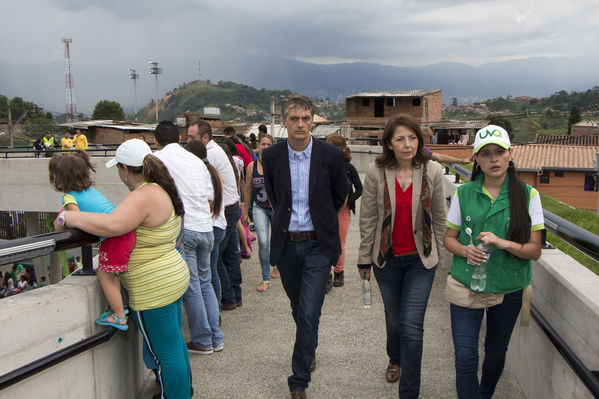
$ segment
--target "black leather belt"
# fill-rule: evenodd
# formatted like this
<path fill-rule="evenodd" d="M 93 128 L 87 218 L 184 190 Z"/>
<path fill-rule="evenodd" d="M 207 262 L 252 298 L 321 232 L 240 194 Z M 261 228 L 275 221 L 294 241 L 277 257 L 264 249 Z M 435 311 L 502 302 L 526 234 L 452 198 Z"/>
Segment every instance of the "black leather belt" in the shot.
<path fill-rule="evenodd" d="M 314 231 L 304 231 L 300 232 L 288 232 L 287 236 L 289 240 L 294 241 L 302 241 L 315 240 L 317 239 L 316 232 Z"/>
<path fill-rule="evenodd" d="M 239 202 L 236 202 L 236 203 L 226 206 L 225 207 L 225 211 L 229 211 L 234 210 L 238 207 L 239 207 Z"/>

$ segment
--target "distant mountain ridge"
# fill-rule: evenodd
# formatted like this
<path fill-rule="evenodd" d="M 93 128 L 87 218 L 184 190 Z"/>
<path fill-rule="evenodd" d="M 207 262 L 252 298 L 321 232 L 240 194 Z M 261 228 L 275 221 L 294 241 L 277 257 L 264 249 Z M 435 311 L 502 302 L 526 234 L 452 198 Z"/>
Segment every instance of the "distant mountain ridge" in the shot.
<path fill-rule="evenodd" d="M 214 82 L 223 81 L 232 81 L 255 87 L 271 90 L 288 90 L 323 99 L 341 100 L 347 95 L 358 92 L 376 90 L 443 89 L 443 103 L 450 103 L 453 97 L 457 98 L 460 104 L 470 103 L 500 96 L 520 96 L 543 97 L 561 90 L 584 90 L 599 84 L 599 61 L 595 58 L 532 58 L 485 64 L 478 67 L 460 63 L 447 62 L 414 67 L 400 67 L 361 62 L 324 65 L 286 59 L 243 56 L 202 58 L 202 79 L 209 79 Z M 0 63 L 0 92 L 10 97 L 21 96 L 26 100 L 42 105 L 46 110 L 61 112 L 65 108 L 64 65 L 60 63 L 27 65 L 10 63 Z M 74 59 L 74 77 L 75 97 L 79 111 L 90 114 L 95 104 L 102 99 L 119 101 L 128 113 L 133 111 L 133 84 L 128 78 L 128 69 L 136 64 L 124 61 L 119 64 L 101 65 L 78 65 Z M 160 63 L 164 73 L 159 78 L 159 95 L 179 86 L 183 83 L 197 80 L 197 60 L 183 59 L 170 59 Z M 137 83 L 139 104 L 146 104 L 153 96 L 153 82 L 146 71 L 139 70 L 141 78 Z"/>

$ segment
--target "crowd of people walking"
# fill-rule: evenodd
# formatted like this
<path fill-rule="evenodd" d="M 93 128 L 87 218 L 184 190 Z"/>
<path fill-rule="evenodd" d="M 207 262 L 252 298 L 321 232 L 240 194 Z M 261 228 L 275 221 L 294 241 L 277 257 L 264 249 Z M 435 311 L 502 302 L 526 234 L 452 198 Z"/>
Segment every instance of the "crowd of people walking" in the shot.
<path fill-rule="evenodd" d="M 84 151 L 65 152 L 50 161 L 50 182 L 63 194 L 63 208 L 55 222 L 55 229 L 74 227 L 104 238 L 100 250 L 101 265 L 98 278 L 110 307 L 95 322 L 125 330 L 131 315 L 143 335 L 144 363 L 155 372 L 160 389 L 155 398 L 187 398 L 193 394 L 189 354 L 208 355 L 225 350 L 220 312 L 235 310 L 243 306 L 241 261 L 258 253 L 261 283 L 254 289 L 266 296 L 274 278 L 279 278 L 288 298 L 296 328 L 288 386 L 292 398 L 304 398 L 316 365 L 319 322 L 325 295 L 333 287 L 344 287 L 348 229 L 360 198 L 358 276 L 369 281 L 373 272 L 384 303 L 388 365 L 382 372 L 389 383 L 397 383 L 400 398 L 418 398 L 420 386 L 424 317 L 435 274 L 445 248 L 454 256 L 445 296 L 451 305 L 451 320 L 456 359 L 456 388 L 459 398 L 490 398 L 502 372 L 510 336 L 531 281 L 530 260 L 540 257 L 540 232 L 544 225 L 538 192 L 520 181 L 514 169 L 508 133 L 499 126 L 487 126 L 476 133 L 473 157 L 474 169 L 472 182 L 459 187 L 447 212 L 441 167 L 426 150 L 418 121 L 406 115 L 394 115 L 386 124 L 381 142 L 382 153 L 369 168 L 363 184 L 351 160 L 351 153 L 343 136 L 334 133 L 322 141 L 311 137 L 314 111 L 310 98 L 297 95 L 283 100 L 281 112 L 288 139 L 276 143 L 263 124 L 252 141 L 228 128 L 222 141 L 216 144 L 210 124 L 201 120 L 189 125 L 183 148 L 178 127 L 167 121 L 159 123 L 154 132 L 157 150 L 153 152 L 144 140 L 132 139 L 121 144 L 107 166 L 115 169 L 130 194 L 115 207 L 91 186 L 90 173 L 96 170 Z M 482 378 L 478 379 L 478 338 L 484 313 L 488 318 Z M 486 264 L 486 286 L 472 288 L 470 279 Z M 187 316 L 191 340 L 186 343 L 182 331 L 183 307 Z M 126 308 L 120 295 L 121 284 L 130 300 Z M 68 178 L 65 170 L 78 170 L 77 178 Z M 2 280 L 5 292 L 12 278 Z M 252 225 L 258 241 L 253 242 Z"/>

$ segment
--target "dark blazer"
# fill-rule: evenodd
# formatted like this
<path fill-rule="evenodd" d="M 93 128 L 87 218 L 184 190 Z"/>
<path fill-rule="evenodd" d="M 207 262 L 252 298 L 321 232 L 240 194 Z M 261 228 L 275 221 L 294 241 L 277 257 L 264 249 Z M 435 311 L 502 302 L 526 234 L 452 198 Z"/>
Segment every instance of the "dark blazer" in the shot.
<path fill-rule="evenodd" d="M 311 219 L 322 251 L 332 264 L 336 264 L 341 251 L 338 222 L 338 211 L 343 205 L 349 189 L 346 182 L 343 152 L 338 148 L 329 144 L 313 138 L 309 178 L 309 205 Z M 270 252 L 270 264 L 276 265 L 282 253 L 286 241 L 292 206 L 291 181 L 288 154 L 288 146 L 286 140 L 264 150 L 262 157 L 266 191 L 273 210 Z"/>

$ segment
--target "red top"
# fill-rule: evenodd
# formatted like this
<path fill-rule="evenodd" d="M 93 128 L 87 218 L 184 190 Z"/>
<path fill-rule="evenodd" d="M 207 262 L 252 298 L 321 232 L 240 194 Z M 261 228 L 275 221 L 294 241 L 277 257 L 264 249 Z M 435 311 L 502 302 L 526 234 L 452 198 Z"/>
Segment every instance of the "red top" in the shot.
<path fill-rule="evenodd" d="M 416 250 L 416 247 L 412 230 L 412 183 L 404 192 L 400 187 L 399 182 L 395 179 L 396 207 L 392 236 L 393 248 L 393 254 L 398 255 L 405 254 Z"/>
<path fill-rule="evenodd" d="M 248 164 L 252 162 L 254 160 L 253 159 L 242 144 L 236 143 L 235 144 L 236 146 L 238 151 L 244 162 L 244 168 L 247 168 Z"/>

